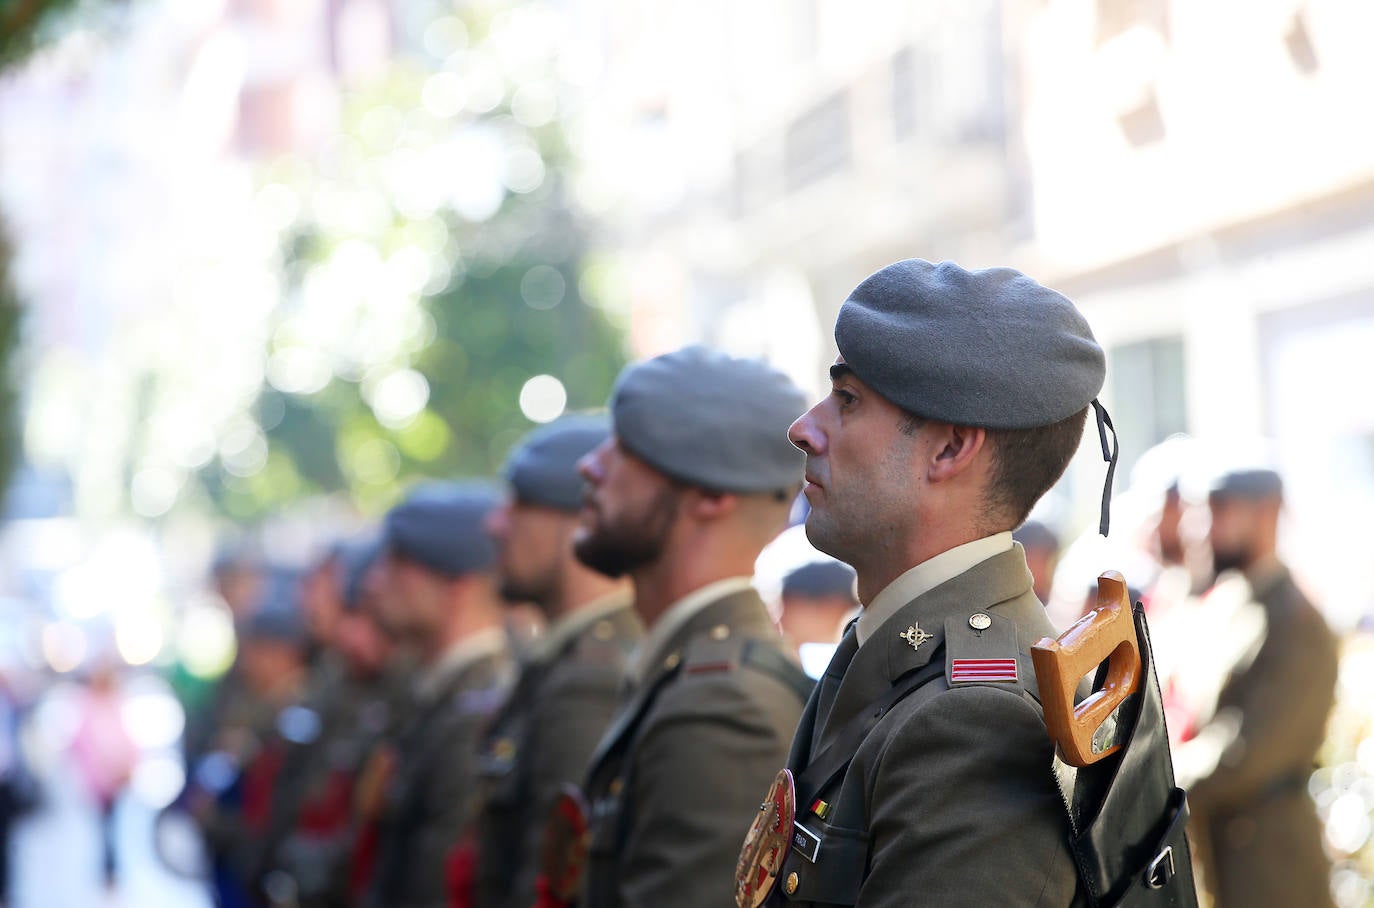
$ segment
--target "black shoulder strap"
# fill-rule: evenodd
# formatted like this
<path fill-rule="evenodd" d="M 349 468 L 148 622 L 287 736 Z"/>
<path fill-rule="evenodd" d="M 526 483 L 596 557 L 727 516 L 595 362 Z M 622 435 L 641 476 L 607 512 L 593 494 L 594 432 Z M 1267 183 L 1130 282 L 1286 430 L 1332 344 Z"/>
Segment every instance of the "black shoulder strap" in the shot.
<path fill-rule="evenodd" d="M 741 659 L 741 664 L 759 671 L 772 677 L 791 689 L 803 703 L 807 701 L 816 683 L 798 665 L 775 646 L 761 640 L 751 639 L 745 645 Z"/>
<path fill-rule="evenodd" d="M 794 781 L 797 805 L 804 810 L 810 806 L 818 794 L 828 788 L 848 767 L 859 745 L 883 716 L 905 697 L 945 672 L 945 659 L 941 658 L 942 643 L 926 665 L 913 669 L 895 680 L 886 694 L 871 708 L 853 717 L 841 730 L 835 741 L 811 761 L 807 768 L 799 773 Z"/>

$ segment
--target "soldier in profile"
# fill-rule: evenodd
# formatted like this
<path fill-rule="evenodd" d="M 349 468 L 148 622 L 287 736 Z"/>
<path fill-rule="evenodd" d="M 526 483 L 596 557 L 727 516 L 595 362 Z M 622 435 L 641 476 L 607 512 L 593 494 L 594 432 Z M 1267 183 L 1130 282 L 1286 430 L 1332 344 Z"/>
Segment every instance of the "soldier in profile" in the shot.
<path fill-rule="evenodd" d="M 508 602 L 532 602 L 543 614 L 548 628 L 524 659 L 516 686 L 483 738 L 480 762 L 483 799 L 478 818 L 475 904 L 481 908 L 529 908 L 534 904 L 544 825 L 565 785 L 580 783 L 594 749 L 615 711 L 628 657 L 642 636 L 642 625 L 633 609 L 627 582 L 607 578 L 582 564 L 573 554 L 572 540 L 584 496 L 576 462 L 609 437 L 608 419 L 594 416 L 567 416 L 530 433 L 509 455 L 504 471 L 510 490 L 506 501 L 488 514 L 487 528 L 497 544 L 501 596 Z M 470 903 L 459 893 L 459 904 Z"/>

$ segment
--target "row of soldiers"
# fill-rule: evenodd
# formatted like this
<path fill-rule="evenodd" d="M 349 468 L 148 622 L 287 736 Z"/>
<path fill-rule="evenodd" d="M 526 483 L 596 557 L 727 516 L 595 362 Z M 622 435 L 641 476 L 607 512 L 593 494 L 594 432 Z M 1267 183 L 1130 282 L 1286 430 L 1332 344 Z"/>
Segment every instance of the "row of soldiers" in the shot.
<path fill-rule="evenodd" d="M 303 603 L 322 654 L 312 675 L 287 646 L 287 608 L 262 607 L 246 622 L 236 677 L 269 705 L 233 719 L 233 696 L 221 697 L 216 729 L 197 746 L 191 805 L 214 848 L 220 903 L 389 908 L 664 908 L 739 905 L 1091 905 L 1119 903 L 1125 889 L 1098 890 L 1087 876 L 1039 699 L 1031 644 L 1054 634 L 1013 531 L 1064 471 L 1093 412 L 1106 459 L 1111 420 L 1098 401 L 1106 358 L 1072 302 L 1017 272 L 903 260 L 859 284 L 840 309 L 830 393 L 808 410 L 802 391 L 768 365 L 693 346 L 627 367 L 611 392 L 607 417 L 569 416 L 530 433 L 508 457 L 502 490 L 471 483 L 422 484 L 386 515 L 376 540 L 342 545 L 307 578 Z M 862 610 L 813 684 L 750 581 L 760 552 L 787 524 L 801 486 L 808 540 L 848 566 Z M 1194 904 L 1182 833 L 1120 884 Z M 532 605 L 545 630 L 528 639 L 512 631 L 513 617 Z"/>

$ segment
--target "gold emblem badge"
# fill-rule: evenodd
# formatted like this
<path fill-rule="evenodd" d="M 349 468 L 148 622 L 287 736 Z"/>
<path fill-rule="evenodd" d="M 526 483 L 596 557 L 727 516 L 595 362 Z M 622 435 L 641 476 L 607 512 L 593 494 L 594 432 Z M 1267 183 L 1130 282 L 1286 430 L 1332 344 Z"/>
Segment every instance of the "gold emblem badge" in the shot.
<path fill-rule="evenodd" d="M 793 777 L 789 770 L 783 769 L 774 780 L 746 836 L 737 865 L 736 886 L 736 903 L 739 908 L 757 908 L 765 901 L 775 885 L 790 845 L 795 814 L 795 795 Z"/>
<path fill-rule="evenodd" d="M 898 636 L 907 641 L 914 649 L 918 649 L 924 643 L 931 639 L 933 635 L 919 628 L 919 625 L 912 625 Z"/>
<path fill-rule="evenodd" d="M 546 825 L 541 860 L 544 879 L 550 894 L 564 903 L 571 903 L 578 895 L 590 847 L 589 812 L 584 795 L 575 785 L 565 784 Z"/>

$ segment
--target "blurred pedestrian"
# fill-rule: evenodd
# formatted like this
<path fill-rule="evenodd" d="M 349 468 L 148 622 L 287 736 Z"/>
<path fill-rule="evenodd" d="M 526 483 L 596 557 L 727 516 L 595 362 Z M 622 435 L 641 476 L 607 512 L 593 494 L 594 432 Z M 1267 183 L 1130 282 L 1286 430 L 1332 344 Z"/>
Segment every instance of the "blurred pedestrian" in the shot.
<path fill-rule="evenodd" d="M 123 695 L 118 672 L 113 662 L 106 660 L 94 668 L 79 701 L 77 727 L 70 746 L 81 780 L 96 807 L 101 835 L 102 877 L 107 888 L 115 886 L 117 864 L 116 851 L 115 808 L 132 775 L 138 759 L 138 750 L 128 730 L 123 713 Z"/>
<path fill-rule="evenodd" d="M 510 491 L 506 502 L 491 513 L 486 524 L 497 545 L 501 594 L 507 602 L 531 602 L 543 612 L 548 628 L 524 660 L 517 684 L 484 738 L 482 749 L 483 802 L 478 820 L 476 899 L 456 899 L 455 905 L 477 904 L 481 908 L 529 908 L 534 904 L 544 826 L 565 786 L 582 781 L 590 756 L 614 713 L 628 657 L 643 633 L 626 582 L 609 579 L 578 562 L 571 545 L 584 495 L 576 462 L 609 437 L 609 425 L 605 417 L 569 416 L 532 432 L 512 451 L 504 468 Z"/>
<path fill-rule="evenodd" d="M 1051 600 L 1054 574 L 1058 564 L 1060 549 L 1059 536 L 1046 524 L 1036 520 L 1027 520 L 1022 526 L 1013 531 L 1013 540 L 1021 545 L 1025 553 L 1026 562 L 1033 579 L 1033 591 L 1041 603 L 1047 605 Z"/>
<path fill-rule="evenodd" d="M 848 621 L 858 614 L 858 602 L 855 592 L 855 573 L 850 566 L 833 559 L 814 560 L 789 572 L 782 580 L 780 626 L 784 637 L 797 652 L 803 666 L 811 677 L 819 678 L 828 663 Z"/>
<path fill-rule="evenodd" d="M 1211 486 L 1208 502 L 1215 582 L 1203 596 L 1172 617 L 1170 634 L 1159 646 L 1175 646 L 1173 677 L 1164 678 L 1178 783 L 1187 788 L 1192 815 L 1189 826 L 1205 887 L 1219 908 L 1331 905 L 1329 862 L 1323 850 L 1321 825 L 1307 788 L 1334 698 L 1337 673 L 1337 641 L 1322 617 L 1295 582 L 1277 552 L 1284 486 L 1278 473 L 1269 468 L 1236 468 L 1220 473 Z"/>
<path fill-rule="evenodd" d="M 580 462 L 589 486 L 574 547 L 583 563 L 610 576 L 629 576 L 647 635 L 630 667 L 630 692 L 592 759 L 585 792 L 590 809 L 590 850 L 576 903 L 586 908 L 705 906 L 730 904 L 740 841 L 758 810 L 758 797 L 786 758 L 787 746 L 811 684 L 784 645 L 750 578 L 761 549 L 783 530 L 801 475 L 801 456 L 786 442 L 786 426 L 803 409 L 803 394 L 785 376 L 760 362 L 733 358 L 702 347 L 689 347 L 624 369 L 610 399 L 613 435 Z M 561 885 L 577 879 L 581 855 L 575 850 L 545 867 L 547 884 Z"/>
<path fill-rule="evenodd" d="M 417 489 L 388 513 L 385 522 L 385 548 L 378 561 L 379 615 L 416 654 L 415 709 L 381 770 L 382 811 L 379 820 L 375 870 L 368 903 L 376 908 L 446 908 L 448 899 L 447 863 L 472 817 L 478 788 L 477 750 L 480 733 L 509 690 L 513 667 L 494 575 L 495 549 L 482 524 L 499 497 L 491 488 L 475 484 L 431 483 Z"/>

